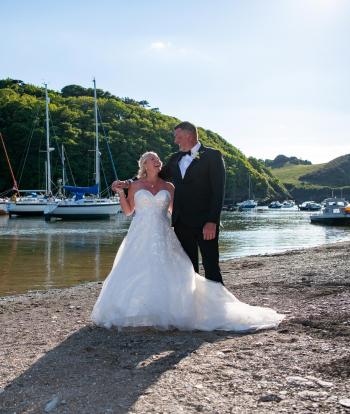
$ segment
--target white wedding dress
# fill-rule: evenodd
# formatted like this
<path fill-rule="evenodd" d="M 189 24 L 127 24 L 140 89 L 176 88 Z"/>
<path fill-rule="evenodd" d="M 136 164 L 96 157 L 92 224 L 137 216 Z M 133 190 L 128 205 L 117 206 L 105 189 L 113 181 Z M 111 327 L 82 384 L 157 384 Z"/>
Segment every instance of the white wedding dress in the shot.
<path fill-rule="evenodd" d="M 135 193 L 135 214 L 126 237 L 123 241 L 116 256 L 112 270 L 104 283 L 97 301 L 94 306 L 91 317 L 96 324 L 108 328 L 113 327 L 128 327 L 151 326 L 161 329 L 176 328 L 183 330 L 203 330 L 248 331 L 276 327 L 282 320 L 284 316 L 269 308 L 248 305 L 241 302 L 222 285 L 211 281 L 195 273 L 191 262 L 182 247 L 171 227 L 167 212 L 170 200 L 170 193 L 166 190 L 161 190 L 155 195 L 143 188 Z"/>

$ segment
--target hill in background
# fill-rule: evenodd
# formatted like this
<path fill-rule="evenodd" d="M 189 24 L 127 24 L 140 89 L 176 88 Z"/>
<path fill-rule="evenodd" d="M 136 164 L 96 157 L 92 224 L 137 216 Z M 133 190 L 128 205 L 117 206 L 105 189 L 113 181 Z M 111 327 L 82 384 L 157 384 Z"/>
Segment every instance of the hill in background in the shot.
<path fill-rule="evenodd" d="M 275 168 L 279 168 L 284 167 L 290 165 L 309 165 L 313 164 L 309 161 L 300 159 L 294 156 L 290 157 L 281 154 L 277 156 L 276 156 L 274 160 L 266 159 L 264 162 L 267 167 Z"/>
<path fill-rule="evenodd" d="M 101 117 L 101 148 L 103 167 L 102 176 L 107 187 L 115 178 L 109 159 L 107 144 L 108 141 L 111 157 L 115 161 L 118 178 L 125 179 L 134 176 L 137 171 L 137 161 L 141 154 L 149 150 L 156 151 L 164 161 L 179 148 L 173 143 L 173 128 L 181 120 L 160 113 L 158 108 L 150 108 L 147 101 L 136 101 L 131 98 L 120 98 L 98 88 L 97 93 L 99 110 Z M 24 83 L 19 80 L 5 79 L 0 81 L 0 131 L 4 137 L 8 151 L 20 188 L 44 188 L 45 156 L 45 109 L 44 88 Z M 54 184 L 62 175 L 59 153 L 62 144 L 64 144 L 69 163 L 69 183 L 84 186 L 92 184 L 94 180 L 94 139 L 95 135 L 93 90 L 76 85 L 67 85 L 60 91 L 49 90 L 50 104 L 51 146 L 56 148 L 52 155 L 52 168 Z M 203 144 L 220 150 L 224 157 L 227 171 L 226 194 L 228 201 L 242 201 L 248 197 L 248 178 L 251 177 L 252 191 L 255 197 L 261 200 L 283 199 L 289 197 L 287 189 L 263 162 L 252 157 L 248 158 L 240 151 L 215 132 L 199 127 L 199 139 Z M 12 187 L 12 181 L 2 152 L 0 150 L 0 191 L 5 191 Z"/>
<path fill-rule="evenodd" d="M 325 198 L 330 197 L 333 195 L 338 197 L 342 196 L 350 200 L 350 153 L 323 164 L 306 165 L 292 165 L 288 162 L 284 167 L 274 168 L 271 170 L 284 184 L 288 189 L 293 197 L 299 201 L 304 201 L 307 199 L 312 199 L 316 201 L 321 201 Z"/>
<path fill-rule="evenodd" d="M 337 158 L 329 162 L 314 170 L 309 171 L 300 177 L 300 180 L 310 183 L 315 184 L 321 185 L 338 187 L 347 186 L 350 184 L 350 153 Z"/>

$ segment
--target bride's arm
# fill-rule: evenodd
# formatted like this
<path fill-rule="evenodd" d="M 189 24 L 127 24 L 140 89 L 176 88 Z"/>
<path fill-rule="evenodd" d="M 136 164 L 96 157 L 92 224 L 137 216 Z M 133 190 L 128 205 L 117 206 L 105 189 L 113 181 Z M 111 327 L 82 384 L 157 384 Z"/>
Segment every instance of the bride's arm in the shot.
<path fill-rule="evenodd" d="M 135 188 L 136 184 L 132 183 L 129 187 L 128 194 L 128 196 L 126 197 L 123 189 L 117 190 L 120 200 L 120 205 L 125 215 L 129 216 L 133 214 L 135 206 L 134 204 L 134 200 Z"/>
<path fill-rule="evenodd" d="M 173 184 L 169 182 L 167 182 L 167 188 L 170 193 L 171 197 L 171 198 L 168 210 L 170 213 L 171 214 L 172 214 L 173 206 L 174 192 L 175 188 Z"/>

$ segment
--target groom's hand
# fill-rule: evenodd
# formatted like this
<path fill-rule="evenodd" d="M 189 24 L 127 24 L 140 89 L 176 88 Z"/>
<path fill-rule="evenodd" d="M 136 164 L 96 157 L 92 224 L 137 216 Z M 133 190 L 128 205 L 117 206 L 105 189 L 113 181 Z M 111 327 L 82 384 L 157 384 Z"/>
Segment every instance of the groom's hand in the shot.
<path fill-rule="evenodd" d="M 209 222 L 205 224 L 203 228 L 203 239 L 206 240 L 211 240 L 215 239 L 216 235 L 216 223 L 213 223 Z"/>
<path fill-rule="evenodd" d="M 121 189 L 127 189 L 129 187 L 129 183 L 130 182 L 126 181 L 117 180 L 113 182 L 111 186 L 113 192 L 116 192 Z"/>

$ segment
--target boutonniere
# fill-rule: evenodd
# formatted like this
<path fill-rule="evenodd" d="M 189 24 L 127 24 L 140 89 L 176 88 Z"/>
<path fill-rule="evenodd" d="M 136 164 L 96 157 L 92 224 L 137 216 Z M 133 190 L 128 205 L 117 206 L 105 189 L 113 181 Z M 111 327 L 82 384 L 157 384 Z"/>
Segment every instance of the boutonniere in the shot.
<path fill-rule="evenodd" d="M 193 159 L 199 160 L 200 158 L 200 154 L 201 153 L 197 152 L 193 155 Z"/>

